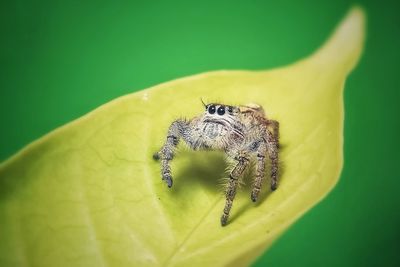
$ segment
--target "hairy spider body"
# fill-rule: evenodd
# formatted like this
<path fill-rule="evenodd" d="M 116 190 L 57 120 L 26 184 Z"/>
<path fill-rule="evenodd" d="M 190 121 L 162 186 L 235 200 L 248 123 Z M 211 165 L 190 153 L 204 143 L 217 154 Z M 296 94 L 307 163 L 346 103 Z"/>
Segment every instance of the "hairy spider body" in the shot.
<path fill-rule="evenodd" d="M 271 162 L 271 190 L 277 189 L 278 163 L 279 131 L 279 123 L 274 120 L 267 119 L 262 107 L 258 105 L 252 104 L 244 106 L 234 106 L 212 103 L 205 106 L 205 113 L 190 120 L 179 119 L 173 122 L 169 128 L 166 141 L 160 151 L 154 154 L 154 158 L 161 161 L 161 171 L 162 179 L 167 183 L 168 187 L 172 187 L 172 180 L 171 169 L 169 163 L 173 158 L 176 147 L 181 139 L 193 150 L 219 150 L 224 151 L 228 158 L 235 163 L 229 174 L 229 181 L 225 190 L 226 201 L 221 220 L 221 226 L 226 225 L 240 178 L 252 159 L 256 159 L 256 171 L 251 196 L 252 201 L 256 201 L 260 192 L 265 173 L 265 161 L 268 156 Z"/>

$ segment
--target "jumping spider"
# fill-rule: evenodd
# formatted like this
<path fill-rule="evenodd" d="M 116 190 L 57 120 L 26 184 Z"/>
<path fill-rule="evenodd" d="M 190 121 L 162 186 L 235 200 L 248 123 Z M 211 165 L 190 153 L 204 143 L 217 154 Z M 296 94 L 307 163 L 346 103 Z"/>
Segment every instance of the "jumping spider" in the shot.
<path fill-rule="evenodd" d="M 256 161 L 256 173 L 251 194 L 251 198 L 254 203 L 257 200 L 265 174 L 265 165 L 266 155 L 271 161 L 271 189 L 275 190 L 277 186 L 278 164 L 279 130 L 279 125 L 278 121 L 267 119 L 261 106 L 253 104 L 237 106 L 232 106 L 216 103 L 204 104 L 205 108 L 205 112 L 201 115 L 189 120 L 180 119 L 176 120 L 170 125 L 165 143 L 159 152 L 155 153 L 153 157 L 157 160 L 161 159 L 161 171 L 162 179 L 167 183 L 168 187 L 172 187 L 172 181 L 171 170 L 169 162 L 173 159 L 175 149 L 181 139 L 186 142 L 189 147 L 194 150 L 217 150 L 224 151 L 229 160 L 234 162 L 233 167 L 229 175 L 229 181 L 225 192 L 226 202 L 221 219 L 221 226 L 226 225 L 238 185 L 239 179 L 248 165 L 251 159 Z"/>

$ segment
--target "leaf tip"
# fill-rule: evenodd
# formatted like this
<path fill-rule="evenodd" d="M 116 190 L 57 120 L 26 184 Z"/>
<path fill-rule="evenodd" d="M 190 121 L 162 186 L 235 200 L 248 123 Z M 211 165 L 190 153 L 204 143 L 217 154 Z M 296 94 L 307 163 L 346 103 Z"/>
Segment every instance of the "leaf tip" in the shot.
<path fill-rule="evenodd" d="M 324 65 L 328 67 L 336 66 L 344 70 L 346 74 L 354 68 L 358 61 L 362 53 L 365 36 L 366 15 L 364 8 L 358 5 L 354 5 L 348 12 L 343 20 L 339 24 L 331 36 L 319 50 L 314 55 L 311 59 L 314 62 L 319 66 Z"/>

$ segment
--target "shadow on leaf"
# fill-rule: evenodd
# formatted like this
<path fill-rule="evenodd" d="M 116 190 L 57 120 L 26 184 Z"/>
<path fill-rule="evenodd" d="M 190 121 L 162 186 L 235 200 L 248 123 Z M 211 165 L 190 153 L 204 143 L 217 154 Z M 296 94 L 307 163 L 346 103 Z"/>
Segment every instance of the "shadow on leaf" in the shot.
<path fill-rule="evenodd" d="M 183 160 L 187 161 L 187 164 L 184 164 L 183 168 L 175 170 L 175 180 L 173 193 L 177 194 L 181 194 L 181 191 L 191 190 L 194 187 L 202 187 L 209 191 L 221 194 L 221 181 L 223 177 L 226 177 L 225 171 L 226 165 L 223 154 L 224 153 L 211 151 L 182 151 L 176 156 Z"/>

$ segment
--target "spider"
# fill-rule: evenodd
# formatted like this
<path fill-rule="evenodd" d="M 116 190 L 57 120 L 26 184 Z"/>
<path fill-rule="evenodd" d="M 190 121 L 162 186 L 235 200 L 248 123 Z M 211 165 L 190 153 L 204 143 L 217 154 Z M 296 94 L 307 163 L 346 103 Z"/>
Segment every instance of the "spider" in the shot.
<path fill-rule="evenodd" d="M 183 119 L 176 120 L 170 125 L 165 142 L 160 151 L 154 154 L 153 159 L 161 161 L 161 174 L 162 178 L 170 188 L 173 182 L 171 174 L 170 162 L 173 158 L 176 147 L 181 139 L 193 150 L 218 150 L 222 151 L 226 154 L 228 161 L 233 163 L 229 176 L 229 181 L 226 186 L 225 194 L 226 200 L 221 219 L 221 225 L 225 226 L 228 220 L 233 201 L 235 197 L 239 181 L 245 169 L 248 167 L 251 160 L 256 161 L 256 169 L 254 181 L 251 194 L 251 198 L 253 202 L 257 201 L 264 178 L 266 157 L 268 156 L 271 162 L 271 190 L 277 189 L 278 163 L 279 133 L 279 122 L 275 120 L 271 120 L 266 117 L 263 108 L 259 105 L 253 104 L 233 106 L 216 103 L 204 104 L 205 109 L 204 113 L 189 120 Z"/>

